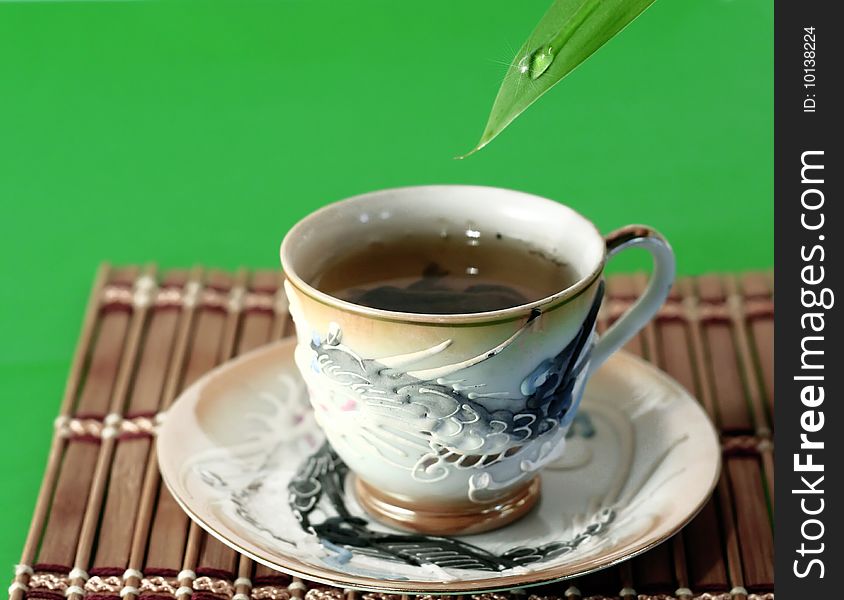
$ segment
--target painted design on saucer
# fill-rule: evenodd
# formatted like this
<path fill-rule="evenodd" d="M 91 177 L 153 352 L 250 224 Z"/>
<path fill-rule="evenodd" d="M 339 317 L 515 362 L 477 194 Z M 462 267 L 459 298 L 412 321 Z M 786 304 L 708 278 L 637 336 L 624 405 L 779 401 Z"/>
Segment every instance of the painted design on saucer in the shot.
<path fill-rule="evenodd" d="M 589 572 L 635 554 L 670 536 L 702 505 L 718 475 L 718 440 L 698 404 L 666 376 L 628 355 L 617 355 L 592 376 L 579 413 L 568 428 L 566 452 L 542 470 L 542 499 L 530 514 L 502 529 L 474 535 L 409 541 L 399 538 L 407 535 L 368 518 L 348 483 L 344 466 L 329 450 L 309 402 L 305 386 L 295 366 L 293 340 L 257 350 L 196 382 L 172 407 L 157 440 L 162 475 L 174 498 L 200 525 L 231 546 L 269 566 L 315 580 L 357 588 L 436 593 L 446 590 L 489 590 L 523 586 Z"/>
<path fill-rule="evenodd" d="M 263 424 L 263 434 L 227 449 L 227 461 L 216 451 L 200 454 L 183 469 L 186 476 L 196 472 L 207 485 L 222 493 L 215 505 L 231 518 L 282 545 L 295 547 L 318 558 L 323 564 L 353 566 L 353 559 L 388 561 L 453 578 L 452 571 L 515 573 L 529 566 L 560 559 L 583 548 L 589 555 L 614 542 L 612 530 L 618 521 L 625 536 L 649 524 L 631 519 L 631 509 L 642 503 L 641 491 L 651 480 L 647 477 L 631 484 L 632 453 L 623 452 L 614 472 L 607 480 L 606 493 L 569 523 L 564 535 L 536 545 L 507 545 L 489 550 L 467 538 L 411 534 L 391 529 L 374 522 L 359 508 L 347 485 L 349 469 L 325 440 L 285 480 L 280 478 L 278 458 L 313 446 L 321 438 L 294 379 L 282 376 L 278 381 L 288 393 L 263 395 L 279 418 L 267 418 L 266 412 L 243 414 L 245 421 Z M 619 410 L 603 405 L 579 412 L 567 434 L 570 451 L 547 468 L 557 471 L 578 471 L 588 468 L 594 455 L 593 440 L 598 433 L 596 422 L 600 422 L 616 436 L 622 449 L 633 447 L 635 434 L 626 417 Z M 288 513 L 300 527 L 298 535 L 276 521 L 272 515 L 283 505 L 282 484 L 286 487 Z M 645 470 L 651 473 L 687 436 L 681 436 Z"/>
<path fill-rule="evenodd" d="M 455 537 L 435 536 L 373 529 L 366 518 L 353 515 L 347 506 L 345 483 L 349 472 L 347 467 L 326 442 L 318 452 L 307 458 L 288 485 L 290 509 L 306 532 L 313 533 L 326 548 L 336 551 L 339 562 L 348 562 L 355 553 L 422 567 L 432 565 L 439 568 L 466 569 L 481 571 L 502 571 L 564 555 L 594 537 L 604 535 L 615 517 L 615 510 L 610 506 L 597 511 L 574 537 L 536 547 L 517 546 L 497 554 Z M 322 519 L 313 520 L 315 515 L 321 515 Z"/>
<path fill-rule="evenodd" d="M 342 328 L 332 322 L 325 337 L 314 331 L 310 347 L 312 354 L 310 364 L 313 375 L 327 378 L 333 384 L 329 400 L 322 391 L 314 391 L 313 403 L 343 412 L 345 419 L 327 419 L 322 425 L 342 437 L 345 430 L 352 431 L 354 436 L 344 436 L 349 444 L 360 446 L 359 453 L 373 452 L 393 466 L 409 471 L 415 482 L 439 483 L 455 470 L 475 471 L 468 479 L 468 498 L 474 502 L 489 501 L 484 496 L 509 487 L 560 455 L 562 437 L 575 415 L 583 390 L 589 353 L 594 342 L 595 322 L 603 295 L 603 281 L 599 287 L 588 315 L 570 343 L 556 354 L 541 361 L 520 383 L 521 396 L 489 389 L 485 383 L 467 384 L 461 372 L 491 359 L 509 347 L 542 316 L 536 308 L 522 327 L 496 346 L 463 361 L 425 369 L 415 369 L 415 365 L 440 353 L 452 344 L 450 339 L 424 350 L 399 356 L 364 358 L 342 342 Z M 509 479 L 496 480 L 489 467 L 509 460 L 518 464 Z M 490 409 L 488 399 L 506 400 L 506 408 Z"/>

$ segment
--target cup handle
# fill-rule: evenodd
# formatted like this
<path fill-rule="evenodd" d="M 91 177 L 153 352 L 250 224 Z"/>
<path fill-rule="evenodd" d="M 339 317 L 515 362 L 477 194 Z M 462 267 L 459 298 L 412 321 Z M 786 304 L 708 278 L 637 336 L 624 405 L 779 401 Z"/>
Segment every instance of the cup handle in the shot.
<path fill-rule="evenodd" d="M 641 247 L 649 251 L 653 257 L 654 269 L 644 293 L 637 300 L 598 340 L 593 350 L 590 362 L 590 371 L 594 371 L 639 331 L 657 312 L 667 298 L 674 280 L 675 272 L 675 259 L 673 251 L 665 238 L 658 231 L 643 225 L 629 225 L 606 235 L 605 240 L 608 260 L 626 248 Z"/>

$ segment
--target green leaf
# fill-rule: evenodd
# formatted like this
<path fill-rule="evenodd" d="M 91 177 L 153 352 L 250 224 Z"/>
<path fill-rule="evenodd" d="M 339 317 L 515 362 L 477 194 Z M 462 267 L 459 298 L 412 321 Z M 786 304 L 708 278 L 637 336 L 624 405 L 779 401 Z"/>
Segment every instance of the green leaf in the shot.
<path fill-rule="evenodd" d="M 470 152 L 465 157 L 484 147 L 502 131 L 531 104 L 584 61 L 643 12 L 655 0 L 556 0 L 520 49 L 505 76 L 494 103 L 484 132 L 476 148 Z"/>

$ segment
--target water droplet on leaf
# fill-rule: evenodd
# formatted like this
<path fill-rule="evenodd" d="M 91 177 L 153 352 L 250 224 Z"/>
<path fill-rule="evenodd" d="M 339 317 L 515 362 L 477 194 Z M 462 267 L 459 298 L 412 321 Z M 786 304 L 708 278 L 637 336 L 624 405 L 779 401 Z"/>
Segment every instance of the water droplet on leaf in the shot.
<path fill-rule="evenodd" d="M 550 44 L 546 44 L 535 50 L 531 54 L 524 57 L 519 64 L 519 69 L 520 73 L 528 75 L 532 79 L 537 79 L 546 72 L 553 62 L 555 57 L 554 50 Z"/>

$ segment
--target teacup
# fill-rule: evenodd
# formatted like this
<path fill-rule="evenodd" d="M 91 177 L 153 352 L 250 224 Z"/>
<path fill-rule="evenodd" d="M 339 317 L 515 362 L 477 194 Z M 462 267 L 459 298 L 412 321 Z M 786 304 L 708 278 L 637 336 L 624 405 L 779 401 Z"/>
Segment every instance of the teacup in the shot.
<path fill-rule="evenodd" d="M 281 261 L 286 277 L 285 286 L 297 334 L 296 363 L 306 383 L 317 420 L 334 450 L 352 471 L 358 503 L 375 518 L 396 527 L 433 534 L 475 533 L 499 527 L 525 514 L 539 498 L 541 468 L 561 455 L 589 375 L 639 330 L 663 304 L 674 278 L 674 256 L 666 240 L 654 230 L 640 225 L 626 227 L 604 237 L 589 220 L 560 203 L 518 191 L 476 186 L 445 185 L 401 188 L 368 193 L 326 206 L 294 225 L 281 244 Z M 427 314 L 392 311 L 349 303 L 311 284 L 332 259 L 404 230 L 439 236 L 444 230 L 522 239 L 547 256 L 570 265 L 577 280 L 545 298 L 509 308 L 468 314 Z M 598 339 L 594 323 L 603 295 L 603 270 L 607 258 L 633 245 L 651 252 L 655 268 L 644 294 Z"/>

